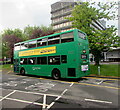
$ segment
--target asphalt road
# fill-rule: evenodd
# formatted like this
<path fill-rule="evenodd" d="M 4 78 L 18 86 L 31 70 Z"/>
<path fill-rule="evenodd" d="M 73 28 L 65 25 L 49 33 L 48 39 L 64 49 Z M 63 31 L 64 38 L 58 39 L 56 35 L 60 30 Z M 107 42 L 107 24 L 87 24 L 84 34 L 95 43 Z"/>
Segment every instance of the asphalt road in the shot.
<path fill-rule="evenodd" d="M 0 99 L 2 110 L 13 109 L 27 110 L 25 109 L 36 110 L 55 110 L 59 109 L 64 110 L 65 108 L 71 110 L 76 109 L 78 110 L 91 108 L 92 110 L 98 108 L 104 109 L 102 108 L 108 108 L 108 110 L 114 109 L 118 110 L 120 107 L 118 103 L 118 96 L 119 98 L 118 90 L 120 90 L 119 86 L 120 82 L 119 80 L 114 79 L 98 78 L 86 77 L 76 80 L 64 79 L 58 80 L 54 80 L 51 78 L 42 78 L 34 76 L 27 76 L 29 75 L 24 76 L 10 72 L 6 71 L 2 71 L 4 72 L 1 72 L 2 78 L 1 76 L 0 88 L 2 92 L 2 94 L 0 94 Z"/>

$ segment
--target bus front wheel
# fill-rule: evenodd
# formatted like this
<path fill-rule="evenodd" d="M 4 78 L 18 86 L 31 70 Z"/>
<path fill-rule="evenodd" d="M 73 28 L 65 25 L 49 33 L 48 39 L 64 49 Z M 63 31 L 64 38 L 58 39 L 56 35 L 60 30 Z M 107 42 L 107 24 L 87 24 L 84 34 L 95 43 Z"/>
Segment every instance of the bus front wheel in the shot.
<path fill-rule="evenodd" d="M 58 69 L 54 69 L 52 72 L 52 75 L 53 79 L 57 80 L 60 79 L 60 71 Z"/>
<path fill-rule="evenodd" d="M 25 70 L 26 69 L 22 68 L 21 67 L 20 74 L 25 75 Z"/>

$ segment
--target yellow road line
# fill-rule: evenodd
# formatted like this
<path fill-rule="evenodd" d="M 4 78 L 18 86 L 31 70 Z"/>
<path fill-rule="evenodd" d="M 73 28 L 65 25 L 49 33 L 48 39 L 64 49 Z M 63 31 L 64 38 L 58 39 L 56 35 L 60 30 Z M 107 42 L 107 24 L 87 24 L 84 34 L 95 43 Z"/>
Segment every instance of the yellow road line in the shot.
<path fill-rule="evenodd" d="M 119 89 L 120 89 L 120 88 L 108 86 L 97 85 L 84 83 L 78 83 L 74 82 L 77 84 L 84 85 L 94 86 L 106 88 Z"/>
<path fill-rule="evenodd" d="M 91 77 L 81 77 L 84 78 L 95 79 L 99 79 L 112 80 L 120 80 L 120 79 L 113 79 L 107 78 L 103 78 Z"/>
<path fill-rule="evenodd" d="M 83 85 L 95 86 L 99 87 L 108 88 L 116 89 L 120 89 L 120 88 L 108 86 L 104 86 L 91 84 L 84 83 L 72 82 L 63 81 L 57 80 L 52 80 L 55 81 L 60 82 L 73 83 Z M 41 79 L 48 80 L 44 78 L 39 78 L 37 79 Z"/>

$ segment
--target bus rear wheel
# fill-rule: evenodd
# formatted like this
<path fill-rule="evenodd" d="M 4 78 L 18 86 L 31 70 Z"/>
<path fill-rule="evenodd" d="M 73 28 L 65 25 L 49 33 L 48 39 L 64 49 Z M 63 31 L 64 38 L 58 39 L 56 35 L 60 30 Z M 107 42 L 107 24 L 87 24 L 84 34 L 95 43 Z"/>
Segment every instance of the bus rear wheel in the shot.
<path fill-rule="evenodd" d="M 25 75 L 25 70 L 26 69 L 22 68 L 21 67 L 20 74 Z"/>
<path fill-rule="evenodd" d="M 60 79 L 60 71 L 58 69 L 54 69 L 52 72 L 52 75 L 53 79 L 57 80 Z"/>

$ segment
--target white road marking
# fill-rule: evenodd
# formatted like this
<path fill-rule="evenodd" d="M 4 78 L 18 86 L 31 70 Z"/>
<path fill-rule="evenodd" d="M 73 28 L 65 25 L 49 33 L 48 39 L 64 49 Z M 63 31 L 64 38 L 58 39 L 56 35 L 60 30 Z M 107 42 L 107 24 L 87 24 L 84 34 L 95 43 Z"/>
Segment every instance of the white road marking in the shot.
<path fill-rule="evenodd" d="M 61 95 L 65 95 L 63 94 L 69 89 L 65 89 L 61 94 Z"/>
<path fill-rule="evenodd" d="M 65 89 L 61 94 L 61 95 L 56 98 L 55 101 L 52 102 L 47 108 L 48 109 L 49 109 L 56 103 L 54 102 L 60 99 L 67 91 L 69 89 Z M 69 87 L 72 87 L 74 83 L 71 83 Z"/>
<path fill-rule="evenodd" d="M 46 95 L 44 93 L 43 102 L 43 109 L 47 108 L 46 107 Z"/>
<path fill-rule="evenodd" d="M 111 105 L 112 102 L 105 101 L 99 100 L 89 99 L 85 99 L 85 101 L 89 101 L 96 102 L 106 103 L 110 103 Z"/>
<path fill-rule="evenodd" d="M 43 105 L 42 103 L 33 102 L 24 100 L 17 99 L 11 98 L 6 98 L 6 99 L 15 101 L 25 103 L 38 105 Z M 45 106 L 49 106 L 47 105 L 45 105 Z"/>
<path fill-rule="evenodd" d="M 72 87 L 74 83 L 71 83 L 70 87 Z"/>
<path fill-rule="evenodd" d="M 15 91 L 19 92 L 26 93 L 39 95 L 45 95 L 49 96 L 58 97 L 59 95 L 47 94 L 40 93 L 34 92 L 30 92 L 17 90 Z"/>
<path fill-rule="evenodd" d="M 8 97 L 9 96 L 16 92 L 16 90 L 13 91 L 1 99 L 0 100 L 1 101 Z"/>
<path fill-rule="evenodd" d="M 50 104 L 47 108 L 48 109 L 49 109 L 56 103 L 54 102 L 58 100 L 63 96 L 58 96 L 55 100 L 55 101 Z"/>
<path fill-rule="evenodd" d="M 16 80 L 18 78 L 7 78 L 11 80 Z"/>
<path fill-rule="evenodd" d="M 96 84 L 101 84 L 103 81 L 103 80 L 99 82 Z"/>

